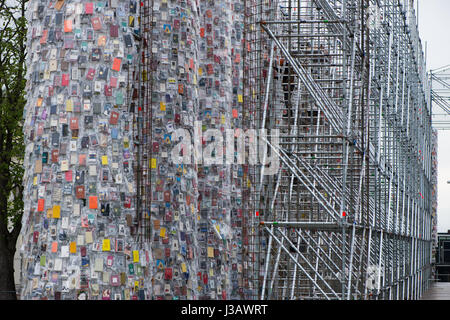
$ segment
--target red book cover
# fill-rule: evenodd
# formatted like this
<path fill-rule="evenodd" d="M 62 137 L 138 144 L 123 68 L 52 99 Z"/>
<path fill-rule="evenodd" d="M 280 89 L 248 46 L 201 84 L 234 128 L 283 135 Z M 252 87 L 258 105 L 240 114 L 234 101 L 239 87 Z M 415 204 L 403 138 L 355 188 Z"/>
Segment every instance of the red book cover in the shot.
<path fill-rule="evenodd" d="M 65 178 L 67 182 L 72 182 L 72 176 L 73 178 L 72 170 L 69 170 L 65 172 Z"/>
<path fill-rule="evenodd" d="M 79 165 L 82 166 L 86 165 L 86 154 L 80 154 L 79 157 Z"/>
<path fill-rule="evenodd" d="M 110 86 L 111 88 L 115 88 L 117 87 L 117 83 L 118 79 L 115 77 L 111 77 L 110 80 Z"/>
<path fill-rule="evenodd" d="M 55 163 L 58 162 L 59 151 L 56 149 L 54 150 L 52 150 L 51 157 L 51 161 Z"/>
<path fill-rule="evenodd" d="M 101 29 L 102 27 L 101 21 L 99 17 L 93 17 L 91 20 L 92 26 L 95 31 L 97 31 Z"/>
<path fill-rule="evenodd" d="M 95 73 L 95 69 L 93 68 L 89 68 L 89 69 L 86 75 L 86 79 L 89 80 L 93 80 Z"/>
<path fill-rule="evenodd" d="M 118 112 L 112 111 L 110 117 L 110 124 L 114 125 L 118 123 L 119 115 L 119 113 Z"/>
<path fill-rule="evenodd" d="M 112 96 L 112 88 L 109 86 L 105 84 L 104 88 L 104 92 L 105 96 Z"/>
<path fill-rule="evenodd" d="M 68 86 L 69 84 L 69 74 L 62 74 L 62 83 L 61 81 L 62 86 Z"/>
<path fill-rule="evenodd" d="M 94 7 L 92 2 L 88 2 L 90 3 L 86 3 L 85 6 L 85 14 L 93 14 L 93 11 Z"/>
<path fill-rule="evenodd" d="M 110 25 L 110 37 L 118 37 L 118 32 L 119 26 L 117 25 Z"/>
<path fill-rule="evenodd" d="M 70 119 L 70 128 L 71 130 L 75 130 L 79 129 L 79 121 L 77 117 L 75 117 Z"/>
<path fill-rule="evenodd" d="M 79 199 L 84 199 L 85 197 L 85 187 L 83 186 L 76 186 L 76 198 Z"/>

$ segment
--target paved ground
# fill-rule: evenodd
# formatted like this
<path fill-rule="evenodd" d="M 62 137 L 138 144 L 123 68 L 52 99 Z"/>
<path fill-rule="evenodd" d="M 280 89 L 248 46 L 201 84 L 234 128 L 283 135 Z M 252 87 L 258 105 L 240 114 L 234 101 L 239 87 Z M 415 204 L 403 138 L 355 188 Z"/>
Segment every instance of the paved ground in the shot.
<path fill-rule="evenodd" d="M 450 300 L 450 282 L 436 282 L 431 285 L 431 287 L 429 290 L 425 292 L 421 299 L 422 300 Z"/>

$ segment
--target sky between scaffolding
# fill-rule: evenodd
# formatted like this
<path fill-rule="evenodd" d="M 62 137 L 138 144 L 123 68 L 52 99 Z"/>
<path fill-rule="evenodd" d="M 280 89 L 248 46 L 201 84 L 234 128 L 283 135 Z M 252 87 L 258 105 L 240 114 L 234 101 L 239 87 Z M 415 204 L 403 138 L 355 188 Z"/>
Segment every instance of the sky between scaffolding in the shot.
<path fill-rule="evenodd" d="M 448 30 L 450 30 L 450 1 L 446 0 L 418 0 L 419 31 L 420 35 L 425 48 L 425 42 L 427 49 L 427 70 L 433 70 L 450 64 L 450 43 L 448 40 Z M 438 215 L 438 232 L 445 232 L 450 229 L 450 184 L 446 184 L 450 177 L 450 147 L 450 130 L 440 130 L 438 136 L 438 207 L 437 211 Z"/>

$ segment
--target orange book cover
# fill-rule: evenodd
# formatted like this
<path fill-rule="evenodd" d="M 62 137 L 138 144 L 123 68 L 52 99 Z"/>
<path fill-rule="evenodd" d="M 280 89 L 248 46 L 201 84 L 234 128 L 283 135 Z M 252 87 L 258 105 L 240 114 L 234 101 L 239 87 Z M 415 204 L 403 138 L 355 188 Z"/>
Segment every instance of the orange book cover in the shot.
<path fill-rule="evenodd" d="M 76 243 L 77 242 L 74 241 L 70 242 L 70 247 L 69 249 L 70 253 L 76 253 Z"/>
<path fill-rule="evenodd" d="M 39 199 L 38 202 L 38 206 L 37 211 L 39 212 L 43 212 L 44 210 L 45 203 L 45 199 Z"/>
<path fill-rule="evenodd" d="M 64 23 L 64 32 L 68 33 L 72 32 L 72 20 L 65 20 Z"/>
<path fill-rule="evenodd" d="M 61 10 L 61 9 L 64 4 L 64 0 L 58 0 L 54 6 L 54 7 L 57 11 Z"/>
<path fill-rule="evenodd" d="M 61 206 L 59 205 L 55 205 L 53 208 L 53 213 L 52 217 L 56 219 L 59 219 L 61 216 Z"/>
<path fill-rule="evenodd" d="M 89 208 L 92 209 L 97 209 L 98 207 L 98 197 L 96 196 L 89 196 Z"/>
<path fill-rule="evenodd" d="M 112 70 L 116 71 L 120 71 L 121 61 L 122 60 L 118 58 L 114 58 L 112 69 Z"/>

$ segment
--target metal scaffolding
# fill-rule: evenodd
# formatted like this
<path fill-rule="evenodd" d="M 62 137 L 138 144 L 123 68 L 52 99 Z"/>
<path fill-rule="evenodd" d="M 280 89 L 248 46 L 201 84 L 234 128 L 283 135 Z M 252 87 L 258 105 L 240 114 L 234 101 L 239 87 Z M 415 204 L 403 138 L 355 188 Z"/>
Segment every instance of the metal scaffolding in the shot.
<path fill-rule="evenodd" d="M 412 2 L 403 0 L 245 0 L 244 114 L 248 128 L 267 129 L 270 133 L 265 140 L 270 154 L 279 156 L 279 169 L 275 175 L 264 175 L 265 165 L 246 168 L 249 182 L 244 205 L 249 217 L 243 223 L 245 297 L 261 299 L 418 299 L 427 287 L 431 275 L 433 212 L 432 145 L 434 139 L 432 132 L 429 87 Z M 279 144 L 272 143 L 279 131 Z"/>
<path fill-rule="evenodd" d="M 138 41 L 139 63 L 135 65 L 133 76 L 133 100 L 132 104 L 135 117 L 133 123 L 134 134 L 136 147 L 136 158 L 134 171 L 136 175 L 136 220 L 134 224 L 136 228 L 136 235 L 139 243 L 146 243 L 150 242 L 151 236 L 151 229 L 150 214 L 152 206 L 152 178 L 151 163 L 154 149 L 152 135 L 152 126 L 153 122 L 152 107 L 153 77 L 150 75 L 155 68 L 152 49 L 153 45 L 153 27 L 154 21 L 152 0 L 141 1 L 139 21 L 141 34 L 135 36 Z"/>
<path fill-rule="evenodd" d="M 431 99 L 433 103 L 433 108 L 432 117 L 433 127 L 439 130 L 448 130 L 450 122 L 450 65 L 448 65 L 434 70 L 430 70 L 428 74 L 428 78 L 430 82 L 431 92 Z"/>

